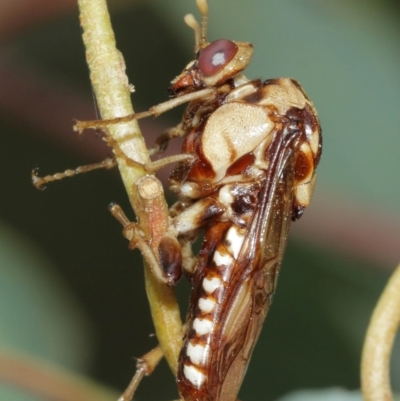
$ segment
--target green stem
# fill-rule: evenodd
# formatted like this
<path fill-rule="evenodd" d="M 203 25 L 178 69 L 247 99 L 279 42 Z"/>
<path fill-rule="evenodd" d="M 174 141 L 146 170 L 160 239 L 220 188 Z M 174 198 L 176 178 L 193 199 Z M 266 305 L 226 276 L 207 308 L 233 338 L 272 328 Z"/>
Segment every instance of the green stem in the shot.
<path fill-rule="evenodd" d="M 116 42 L 105 0 L 78 0 L 80 12 L 80 21 L 83 31 L 83 39 L 86 50 L 86 57 L 90 72 L 90 77 L 101 115 L 104 120 L 128 115 L 133 113 L 130 97 L 131 88 L 125 72 L 125 64 L 122 55 L 116 47 Z M 157 282 L 145 264 L 146 288 L 157 336 L 164 354 L 172 370 L 176 374 L 178 354 L 181 346 L 182 330 L 179 309 L 173 290 Z M 143 169 L 130 166 L 121 158 L 117 158 L 119 169 L 132 206 L 142 229 L 151 239 L 152 247 L 156 252 L 160 238 L 150 237 L 151 233 L 160 231 L 160 227 L 166 228 L 168 224 L 167 205 L 163 196 L 156 199 L 153 203 L 153 208 L 156 212 L 157 219 L 152 218 L 144 206 L 136 182 L 147 174 Z M 130 158 L 142 164 L 151 161 L 136 120 L 122 124 L 110 125 L 108 129 L 109 133 L 118 143 L 124 153 Z"/>
<path fill-rule="evenodd" d="M 400 323 L 400 264 L 389 280 L 373 312 L 366 336 L 362 353 L 361 374 L 361 380 L 363 396 L 365 401 L 393 401 L 393 397 L 390 384 L 390 360 L 394 339 Z"/>

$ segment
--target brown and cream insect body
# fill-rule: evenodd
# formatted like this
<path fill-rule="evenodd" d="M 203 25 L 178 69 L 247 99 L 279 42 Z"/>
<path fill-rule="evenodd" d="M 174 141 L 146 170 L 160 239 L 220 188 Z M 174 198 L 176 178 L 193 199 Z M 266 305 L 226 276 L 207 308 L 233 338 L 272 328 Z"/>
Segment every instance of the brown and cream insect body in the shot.
<path fill-rule="evenodd" d="M 251 355 L 272 300 L 286 244 L 290 222 L 299 218 L 310 202 L 316 179 L 315 170 L 321 155 L 322 143 L 320 126 L 315 109 L 299 84 L 293 79 L 248 80 L 242 73 L 250 62 L 253 51 L 252 44 L 221 39 L 208 44 L 206 37 L 208 10 L 206 0 L 196 0 L 203 17 L 201 28 L 191 15 L 185 19 L 196 33 L 196 57 L 172 83 L 169 89 L 173 99 L 152 107 L 149 111 L 111 120 L 79 122 L 77 129 L 105 127 L 109 125 L 160 114 L 184 103 L 189 103 L 181 123 L 161 136 L 151 154 L 162 152 L 173 137 L 184 136 L 183 153 L 143 165 L 127 157 L 106 131 L 106 139 L 116 155 L 131 165 L 150 173 L 167 164 L 179 161 L 170 178 L 171 189 L 178 194 L 179 200 L 170 210 L 170 226 L 161 238 L 157 256 L 137 224 L 131 223 L 119 208 L 113 212 L 125 227 L 124 233 L 131 241 L 131 246 L 140 248 L 156 278 L 165 284 L 172 285 L 179 279 L 184 268 L 192 283 L 192 289 L 183 344 L 179 357 L 177 379 L 180 395 L 183 401 L 235 401 Z M 33 172 L 33 182 L 39 187 L 54 180 L 99 168 L 115 166 L 114 160 L 40 178 Z M 192 255 L 191 244 L 204 233 L 203 243 L 197 258 Z M 121 399 L 131 399 L 134 390 L 129 387 Z"/>
<path fill-rule="evenodd" d="M 179 163 L 171 175 L 171 188 L 179 194 L 180 213 L 173 219 L 171 230 L 183 244 L 197 236 L 200 228 L 205 228 L 203 244 L 191 278 L 193 287 L 187 321 L 187 331 L 179 358 L 178 385 L 181 396 L 185 401 L 235 401 L 253 349 L 270 305 L 286 243 L 290 221 L 299 218 L 310 201 L 315 182 L 315 169 L 321 156 L 321 133 L 318 118 L 312 104 L 297 81 L 286 78 L 250 81 L 240 73 L 251 60 L 252 46 L 247 43 L 220 40 L 200 47 L 197 57 L 172 84 L 170 91 L 177 97 L 206 88 L 213 88 L 213 92 L 204 98 L 191 100 L 181 124 L 185 136 L 183 152 L 192 155 L 194 159 Z"/>

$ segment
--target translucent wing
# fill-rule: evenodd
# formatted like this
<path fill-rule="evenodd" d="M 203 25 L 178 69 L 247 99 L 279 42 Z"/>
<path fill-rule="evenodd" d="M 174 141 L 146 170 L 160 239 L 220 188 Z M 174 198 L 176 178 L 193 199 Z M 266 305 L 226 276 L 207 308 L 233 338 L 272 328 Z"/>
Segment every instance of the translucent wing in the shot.
<path fill-rule="evenodd" d="M 300 137 L 285 138 L 279 132 L 271 156 L 270 163 L 263 186 L 260 191 L 258 206 L 255 211 L 233 271 L 219 319 L 220 329 L 216 331 L 212 343 L 212 347 L 215 351 L 209 361 L 209 366 L 212 372 L 209 376 L 208 390 L 212 395 L 209 400 L 230 401 L 235 400 L 245 373 L 252 351 L 260 333 L 263 322 L 270 306 L 285 248 L 291 219 L 295 177 L 295 164 L 297 151 Z"/>

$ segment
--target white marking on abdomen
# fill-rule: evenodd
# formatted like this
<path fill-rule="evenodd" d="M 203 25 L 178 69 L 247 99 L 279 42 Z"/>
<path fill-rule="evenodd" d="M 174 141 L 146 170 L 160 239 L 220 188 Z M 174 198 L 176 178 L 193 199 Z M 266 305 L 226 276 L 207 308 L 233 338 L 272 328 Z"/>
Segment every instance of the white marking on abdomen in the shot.
<path fill-rule="evenodd" d="M 214 256 L 214 261 L 216 265 L 216 266 L 220 266 L 224 265 L 229 266 L 233 261 L 232 257 L 229 255 L 224 255 L 218 251 L 215 251 Z"/>
<path fill-rule="evenodd" d="M 213 322 L 209 319 L 205 319 L 195 318 L 193 322 L 193 327 L 196 332 L 197 335 L 200 336 L 207 334 L 211 332 L 213 326 Z"/>
<path fill-rule="evenodd" d="M 185 376 L 195 387 L 200 388 L 204 382 L 206 378 L 206 376 L 194 366 L 192 366 L 184 365 L 183 370 L 183 372 Z"/>
<path fill-rule="evenodd" d="M 198 305 L 200 309 L 203 313 L 209 313 L 213 311 L 216 305 L 216 301 L 210 298 L 199 298 Z"/>
<path fill-rule="evenodd" d="M 203 279 L 203 289 L 209 294 L 211 294 L 222 285 L 221 281 L 218 277 L 214 277 L 210 279 L 208 279 L 207 277 Z"/>
<path fill-rule="evenodd" d="M 226 247 L 236 260 L 237 260 L 240 251 L 242 247 L 245 236 L 239 234 L 237 227 L 233 226 L 228 230 L 226 237 Z"/>
<path fill-rule="evenodd" d="M 193 345 L 190 341 L 187 346 L 186 352 L 192 363 L 196 365 L 201 365 L 205 364 L 208 354 L 208 347 L 199 344 Z"/>

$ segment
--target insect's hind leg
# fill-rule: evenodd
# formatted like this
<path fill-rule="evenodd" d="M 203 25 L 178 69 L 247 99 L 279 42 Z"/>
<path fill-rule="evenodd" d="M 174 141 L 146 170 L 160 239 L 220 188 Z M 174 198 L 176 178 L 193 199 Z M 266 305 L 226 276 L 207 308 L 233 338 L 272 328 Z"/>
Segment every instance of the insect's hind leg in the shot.
<path fill-rule="evenodd" d="M 123 232 L 124 236 L 130 241 L 129 246 L 130 249 L 138 248 L 141 252 L 143 256 L 157 280 L 169 286 L 175 285 L 179 280 L 182 274 L 182 255 L 179 243 L 175 237 L 167 234 L 162 238 L 159 246 L 158 255 L 156 255 L 145 236 L 136 223 L 130 222 L 120 207 L 115 204 L 110 204 L 110 212 L 124 227 Z"/>
<path fill-rule="evenodd" d="M 131 381 L 128 386 L 123 393 L 118 399 L 118 401 L 131 401 L 137 388 L 144 376 L 149 376 L 154 370 L 160 361 L 163 356 L 163 353 L 159 345 L 153 349 L 141 357 L 137 359 L 136 371 Z"/>

